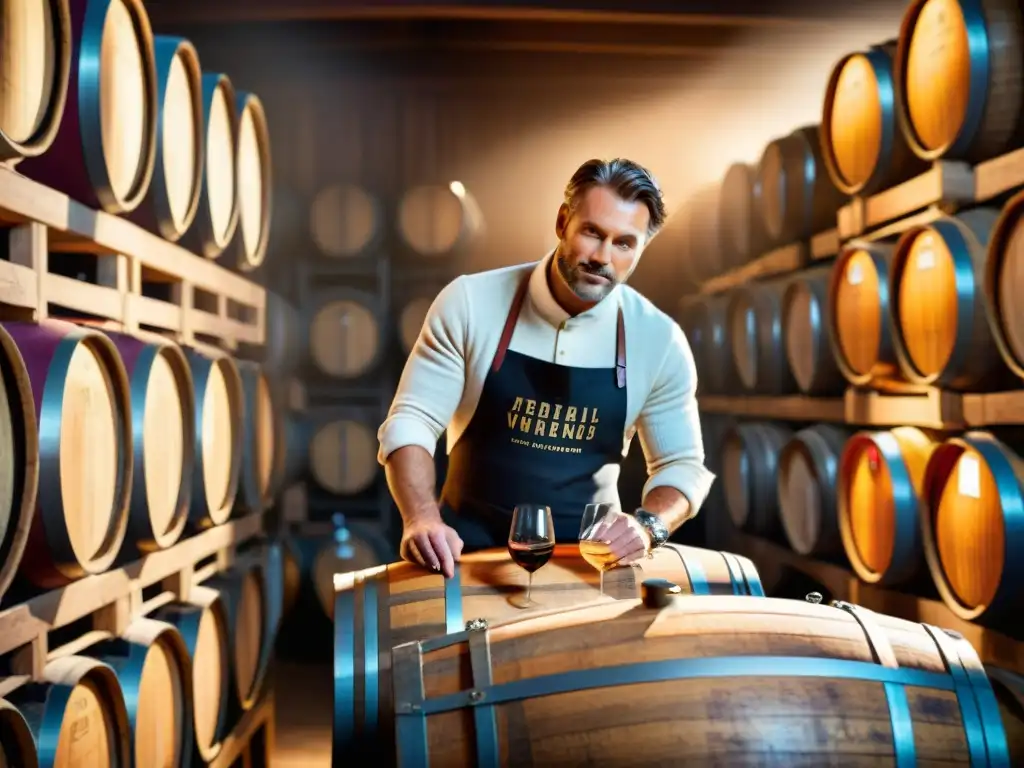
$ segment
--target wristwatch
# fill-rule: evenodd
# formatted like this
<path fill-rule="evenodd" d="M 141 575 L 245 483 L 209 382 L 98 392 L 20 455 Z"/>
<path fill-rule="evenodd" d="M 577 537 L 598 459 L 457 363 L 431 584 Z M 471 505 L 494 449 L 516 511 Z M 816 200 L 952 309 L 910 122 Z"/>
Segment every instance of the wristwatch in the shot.
<path fill-rule="evenodd" d="M 651 550 L 655 549 L 666 543 L 669 537 L 669 530 L 662 520 L 657 516 L 641 508 L 637 508 L 633 514 L 635 518 L 648 534 L 651 542 Z"/>

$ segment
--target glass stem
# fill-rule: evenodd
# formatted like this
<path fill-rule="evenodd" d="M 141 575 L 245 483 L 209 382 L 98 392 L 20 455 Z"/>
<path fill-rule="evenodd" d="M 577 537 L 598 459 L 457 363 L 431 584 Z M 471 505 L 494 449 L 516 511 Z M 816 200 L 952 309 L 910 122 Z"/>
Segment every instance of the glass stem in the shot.
<path fill-rule="evenodd" d="M 603 587 L 604 571 L 602 568 L 599 572 L 599 593 L 602 597 L 604 593 L 603 591 Z"/>
<path fill-rule="evenodd" d="M 532 579 L 533 573 L 529 571 L 528 576 L 528 586 L 526 596 L 526 603 L 530 603 L 531 599 L 532 583 Z"/>

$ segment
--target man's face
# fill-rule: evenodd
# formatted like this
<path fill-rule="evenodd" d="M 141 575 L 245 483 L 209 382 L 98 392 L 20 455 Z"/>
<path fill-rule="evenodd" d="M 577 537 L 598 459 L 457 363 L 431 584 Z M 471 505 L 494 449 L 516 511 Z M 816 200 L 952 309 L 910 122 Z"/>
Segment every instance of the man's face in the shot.
<path fill-rule="evenodd" d="M 595 303 L 609 294 L 617 284 L 625 281 L 633 271 L 646 244 L 650 214 L 645 204 L 641 201 L 627 202 L 606 187 L 594 186 L 582 195 L 575 210 L 571 214 L 564 203 L 559 211 L 555 230 L 560 242 L 555 254 L 557 270 L 572 292 L 583 301 Z"/>

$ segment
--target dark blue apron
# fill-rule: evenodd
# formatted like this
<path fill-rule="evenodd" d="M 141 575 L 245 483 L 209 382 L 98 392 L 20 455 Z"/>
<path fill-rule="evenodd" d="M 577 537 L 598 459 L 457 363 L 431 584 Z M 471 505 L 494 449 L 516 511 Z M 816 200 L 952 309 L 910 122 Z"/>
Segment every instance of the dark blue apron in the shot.
<path fill-rule="evenodd" d="M 475 413 L 450 454 L 446 479 L 441 496 L 442 516 L 463 538 L 465 552 L 506 545 L 514 506 L 525 503 L 545 504 L 551 508 L 558 543 L 577 542 L 584 505 L 593 502 L 618 502 L 617 482 L 621 463 L 627 408 L 625 338 L 622 310 L 618 312 L 615 368 L 581 368 L 564 366 L 536 359 L 508 349 L 531 279 L 528 273 L 516 292 Z"/>

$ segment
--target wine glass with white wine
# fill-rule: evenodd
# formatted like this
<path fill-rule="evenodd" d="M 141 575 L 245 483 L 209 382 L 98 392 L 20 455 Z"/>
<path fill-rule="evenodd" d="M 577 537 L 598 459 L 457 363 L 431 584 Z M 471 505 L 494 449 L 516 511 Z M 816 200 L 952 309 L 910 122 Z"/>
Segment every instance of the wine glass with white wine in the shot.
<path fill-rule="evenodd" d="M 593 532 L 599 523 L 603 522 L 617 509 L 613 503 L 591 503 L 586 505 L 581 521 L 579 539 L 579 548 L 582 558 L 599 572 L 599 592 L 603 596 L 603 582 L 604 572 L 614 567 L 617 559 L 611 551 L 609 545 L 593 538 Z"/>

